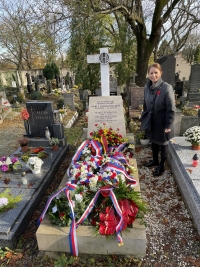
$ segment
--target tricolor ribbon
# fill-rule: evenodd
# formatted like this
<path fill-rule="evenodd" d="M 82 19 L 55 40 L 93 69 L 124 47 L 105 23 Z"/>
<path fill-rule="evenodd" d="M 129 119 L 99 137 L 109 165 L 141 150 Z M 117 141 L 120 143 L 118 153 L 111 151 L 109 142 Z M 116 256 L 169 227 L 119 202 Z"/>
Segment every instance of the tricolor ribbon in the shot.
<path fill-rule="evenodd" d="M 38 220 L 38 226 L 39 226 L 43 219 L 53 199 L 57 196 L 62 192 L 64 191 L 69 202 L 69 204 L 71 211 L 71 216 L 72 220 L 69 233 L 69 239 L 70 251 L 72 255 L 77 256 L 78 256 L 78 250 L 76 234 L 76 225 L 74 212 L 73 203 L 70 197 L 69 189 L 70 190 L 75 190 L 77 186 L 74 184 L 68 183 L 67 181 L 66 186 L 66 187 L 60 189 L 52 194 L 48 199 L 44 209 L 41 215 Z"/>
<path fill-rule="evenodd" d="M 99 196 L 100 192 L 105 191 L 109 191 L 109 195 L 112 201 L 116 211 L 118 214 L 120 218 L 120 220 L 117 226 L 116 227 L 116 234 L 119 245 L 119 246 L 123 245 L 122 237 L 121 237 L 120 233 L 123 227 L 124 221 L 123 223 L 123 218 L 121 209 L 119 205 L 116 197 L 113 191 L 113 188 L 100 188 L 96 193 L 94 197 L 91 201 L 87 208 L 84 212 L 83 214 L 76 224 L 76 228 L 86 220 L 94 207 L 97 200 Z"/>

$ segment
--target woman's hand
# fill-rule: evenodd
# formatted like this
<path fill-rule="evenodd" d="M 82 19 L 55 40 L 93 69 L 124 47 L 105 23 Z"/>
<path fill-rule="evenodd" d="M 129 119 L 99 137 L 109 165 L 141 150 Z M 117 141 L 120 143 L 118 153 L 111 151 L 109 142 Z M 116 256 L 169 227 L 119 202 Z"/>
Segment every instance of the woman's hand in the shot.
<path fill-rule="evenodd" d="M 171 131 L 171 129 L 165 129 L 165 133 L 167 133 Z"/>

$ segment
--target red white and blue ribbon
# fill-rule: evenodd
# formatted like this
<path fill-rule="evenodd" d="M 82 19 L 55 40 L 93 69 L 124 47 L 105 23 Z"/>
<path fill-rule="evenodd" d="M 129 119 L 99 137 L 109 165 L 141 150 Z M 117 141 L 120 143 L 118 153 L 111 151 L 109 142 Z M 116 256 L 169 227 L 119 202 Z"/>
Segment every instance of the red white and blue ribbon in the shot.
<path fill-rule="evenodd" d="M 57 196 L 62 192 L 64 191 L 69 202 L 69 205 L 71 210 L 71 214 L 72 220 L 69 233 L 69 237 L 70 253 L 75 256 L 78 256 L 78 250 L 76 234 L 76 225 L 74 211 L 73 207 L 73 203 L 70 197 L 70 195 L 69 191 L 71 190 L 75 190 L 77 186 L 77 185 L 66 182 L 66 187 L 60 189 L 52 194 L 48 199 L 44 209 L 39 219 L 38 220 L 38 226 L 39 226 L 43 219 L 53 199 Z"/>

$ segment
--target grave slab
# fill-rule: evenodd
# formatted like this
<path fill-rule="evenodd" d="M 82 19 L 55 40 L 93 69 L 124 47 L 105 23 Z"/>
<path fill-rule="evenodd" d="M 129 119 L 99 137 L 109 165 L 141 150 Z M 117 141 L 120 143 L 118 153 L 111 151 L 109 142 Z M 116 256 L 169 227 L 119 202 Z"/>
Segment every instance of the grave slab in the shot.
<path fill-rule="evenodd" d="M 86 254 L 98 254 L 105 255 L 110 254 L 127 255 L 131 255 L 135 257 L 144 257 L 146 254 L 146 230 L 144 225 L 140 224 L 140 220 L 136 219 L 134 222 L 132 227 L 129 232 L 123 232 L 122 236 L 124 245 L 119 247 L 116 238 L 105 239 L 107 237 L 98 237 L 94 236 L 94 232 L 92 231 L 92 227 L 86 226 L 79 226 L 77 229 L 77 239 L 78 249 L 79 253 Z M 48 214 L 45 218 L 41 223 L 36 233 L 36 236 L 39 250 L 45 251 L 64 252 L 70 252 L 69 243 L 69 227 L 63 227 L 55 226 L 51 225 L 48 219 Z M 138 178 L 138 173 L 135 173 L 134 177 L 137 181 L 137 186 L 135 187 L 135 191 L 140 191 L 139 179 Z M 64 187 L 67 180 L 67 175 L 66 173 L 59 187 L 60 188 Z M 131 164 L 137 168 L 137 164 L 135 159 L 133 159 Z"/>
<path fill-rule="evenodd" d="M 180 191 L 184 199 L 184 201 L 193 220 L 195 227 L 200 235 L 200 174 L 199 176 L 200 170 L 200 166 L 194 167 L 191 165 L 193 156 L 197 153 L 197 154 L 200 159 L 200 150 L 192 150 L 190 142 L 185 141 L 185 137 L 174 137 L 169 144 L 169 149 L 170 153 L 168 158 L 171 168 L 173 174 Z"/>
<path fill-rule="evenodd" d="M 33 213 L 37 206 L 40 202 L 47 188 L 58 169 L 60 165 L 67 153 L 68 149 L 68 145 L 64 145 L 66 146 L 60 147 L 58 151 L 52 151 L 49 146 L 44 149 L 48 154 L 47 158 L 43 159 L 44 163 L 40 174 L 25 173 L 28 181 L 28 185 L 23 185 L 21 181 L 21 174 L 26 168 L 25 164 L 22 160 L 22 168 L 20 171 L 16 171 L 9 173 L 1 173 L 2 177 L 0 180 L 0 192 L 7 188 L 10 189 L 10 193 L 14 195 L 23 195 L 22 201 L 16 204 L 16 208 L 10 210 L 1 214 L 0 215 L 0 247 L 8 247 L 14 249 L 19 236 L 21 235 L 24 229 L 29 222 Z M 5 177 L 10 179 L 10 181 L 7 185 L 3 182 Z M 19 148 L 18 150 L 14 151 L 12 155 L 16 155 L 20 156 Z"/>

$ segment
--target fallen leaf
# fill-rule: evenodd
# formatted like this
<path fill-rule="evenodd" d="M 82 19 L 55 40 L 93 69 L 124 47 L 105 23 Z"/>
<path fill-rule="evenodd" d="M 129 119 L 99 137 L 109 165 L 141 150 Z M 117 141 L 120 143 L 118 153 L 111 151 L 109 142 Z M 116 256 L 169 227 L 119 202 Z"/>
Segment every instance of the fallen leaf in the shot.
<path fill-rule="evenodd" d="M 10 182 L 10 178 L 5 178 L 4 181 L 5 184 L 9 184 Z"/>
<path fill-rule="evenodd" d="M 191 169 L 186 169 L 186 171 L 190 172 L 191 174 L 193 170 Z"/>

